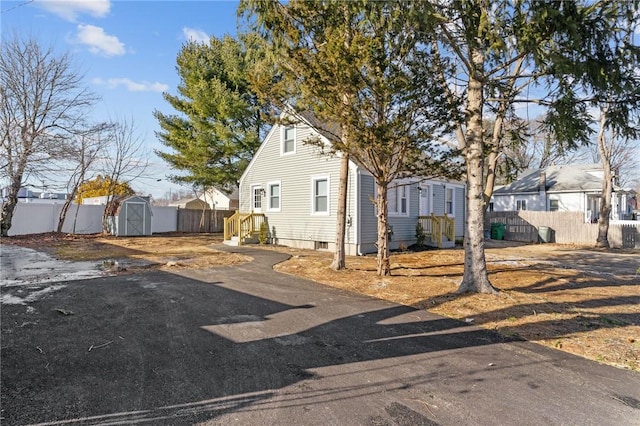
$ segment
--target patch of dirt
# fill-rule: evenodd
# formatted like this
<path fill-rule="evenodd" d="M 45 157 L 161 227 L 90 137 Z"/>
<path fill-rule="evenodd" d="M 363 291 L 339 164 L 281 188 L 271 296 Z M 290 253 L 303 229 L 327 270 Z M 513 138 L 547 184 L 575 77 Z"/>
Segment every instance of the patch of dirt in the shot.
<path fill-rule="evenodd" d="M 640 264 L 638 251 L 620 251 L 586 250 L 582 247 L 552 244 L 527 245 L 505 242 L 490 242 L 485 253 L 492 283 L 502 291 L 499 295 L 454 295 L 462 276 L 464 254 L 461 249 L 423 251 L 414 253 L 399 253 L 391 255 L 392 277 L 377 277 L 375 256 L 347 257 L 347 270 L 335 271 L 329 269 L 332 253 L 267 246 L 260 247 L 291 253 L 291 259 L 276 266 L 278 271 L 308 278 L 323 284 L 427 310 L 442 315 L 467 321 L 507 336 L 514 336 L 614 366 L 640 371 L 640 275 L 634 275 Z M 179 268 L 205 268 L 243 263 L 251 259 L 246 256 L 216 251 L 210 245 L 223 242 L 220 235 L 200 234 L 162 234 L 146 237 L 63 236 L 57 233 L 4 238 L 2 244 L 16 244 L 48 252 L 56 257 L 73 260 L 136 259 L 151 262 L 158 268 L 170 271 Z"/>

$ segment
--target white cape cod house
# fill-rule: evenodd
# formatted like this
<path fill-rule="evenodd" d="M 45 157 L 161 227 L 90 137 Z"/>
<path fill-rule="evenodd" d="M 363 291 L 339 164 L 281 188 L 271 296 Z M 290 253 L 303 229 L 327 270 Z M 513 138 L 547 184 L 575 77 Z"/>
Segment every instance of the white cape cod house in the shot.
<path fill-rule="evenodd" d="M 545 169 L 527 170 L 520 175 L 517 180 L 494 191 L 490 207 L 491 211 L 514 211 L 523 210 L 546 211 L 578 211 L 584 214 L 585 222 L 595 223 L 598 219 L 604 172 L 601 165 L 595 164 L 586 165 L 566 165 L 550 166 Z M 624 190 L 615 184 L 613 188 L 611 220 L 622 220 L 631 216 L 632 208 L 629 202 L 634 195 L 635 191 Z"/>
<path fill-rule="evenodd" d="M 261 222 L 266 223 L 270 243 L 299 248 L 335 250 L 337 202 L 340 164 L 340 156 L 323 154 L 319 147 L 304 142 L 315 139 L 330 145 L 327 133 L 312 127 L 313 118 L 298 117 L 296 124 L 277 124 L 273 126 L 239 181 L 240 203 L 237 213 L 225 221 L 225 243 L 240 244 L 248 240 L 256 241 Z M 440 180 L 421 181 L 417 178 L 395 181 L 390 185 L 388 200 L 391 250 L 416 243 L 416 225 L 420 221 L 427 235 L 426 243 L 442 247 L 453 246 L 456 239 L 462 239 L 464 232 L 465 188 L 463 183 Z M 349 167 L 346 237 L 346 254 L 357 255 L 376 252 L 377 220 L 375 205 L 375 186 L 373 177 L 359 165 L 351 161 Z"/>

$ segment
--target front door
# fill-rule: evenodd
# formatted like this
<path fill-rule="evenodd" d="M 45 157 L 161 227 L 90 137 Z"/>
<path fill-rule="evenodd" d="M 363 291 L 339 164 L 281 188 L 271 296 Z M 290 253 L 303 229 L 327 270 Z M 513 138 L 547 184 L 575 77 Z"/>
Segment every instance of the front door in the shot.
<path fill-rule="evenodd" d="M 422 185 L 421 183 L 420 187 L 420 192 L 419 215 L 424 216 L 430 215 L 432 211 L 431 198 L 431 186 L 427 185 Z"/>
<path fill-rule="evenodd" d="M 251 210 L 255 213 L 260 213 L 262 209 L 262 202 L 263 190 L 261 185 L 251 185 L 251 193 L 252 197 L 251 202 Z"/>

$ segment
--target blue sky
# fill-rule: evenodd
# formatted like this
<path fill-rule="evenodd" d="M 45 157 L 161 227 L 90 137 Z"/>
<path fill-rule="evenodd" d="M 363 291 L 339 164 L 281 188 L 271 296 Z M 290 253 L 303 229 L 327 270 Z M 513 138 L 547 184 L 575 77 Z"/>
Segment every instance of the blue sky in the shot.
<path fill-rule="evenodd" d="M 151 152 L 155 149 L 167 149 L 156 139 L 154 132 L 160 129 L 152 113 L 154 109 L 169 113 L 174 112 L 162 96 L 163 90 L 175 95 L 179 79 L 175 69 L 177 55 L 183 43 L 190 39 L 205 41 L 210 37 L 236 33 L 237 18 L 236 11 L 238 3 L 234 1 L 160 1 L 60 0 L 6 1 L 0 2 L 0 23 L 3 38 L 14 33 L 36 38 L 45 46 L 52 46 L 59 52 L 71 52 L 76 63 L 84 73 L 86 85 L 103 99 L 91 112 L 96 121 L 122 118 L 133 119 L 139 134 Z M 135 189 L 158 198 L 174 186 L 168 183 L 166 176 L 172 172 L 162 160 L 151 153 L 150 159 L 151 165 L 147 172 L 148 178 L 135 180 L 132 185 Z"/>

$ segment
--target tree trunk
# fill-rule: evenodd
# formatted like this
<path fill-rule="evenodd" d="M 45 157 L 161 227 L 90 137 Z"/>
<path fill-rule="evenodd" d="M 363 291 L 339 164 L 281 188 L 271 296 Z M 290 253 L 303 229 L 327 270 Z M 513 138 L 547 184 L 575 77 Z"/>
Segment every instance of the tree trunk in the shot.
<path fill-rule="evenodd" d="M 66 200 L 62 207 L 59 217 L 57 228 L 56 232 L 60 233 L 62 232 L 65 220 L 66 220 L 66 215 L 72 201 L 72 200 L 71 196 L 70 198 Z"/>
<path fill-rule="evenodd" d="M 613 188 L 613 177 L 611 163 L 611 153 L 606 141 L 605 128 L 607 112 L 606 107 L 601 111 L 600 128 L 598 136 L 598 147 L 604 172 L 603 180 L 602 193 L 600 199 L 600 203 L 598 223 L 598 235 L 596 243 L 596 247 L 606 248 L 610 248 L 608 237 L 609 221 L 612 208 L 611 204 Z"/>
<path fill-rule="evenodd" d="M 103 235 L 108 235 L 109 233 L 109 222 L 108 224 L 109 217 L 109 213 L 114 211 L 113 205 L 115 201 L 115 197 L 112 195 L 107 195 L 107 199 L 103 213 L 102 219 Z"/>
<path fill-rule="evenodd" d="M 388 241 L 388 200 L 387 196 L 388 190 L 388 182 L 377 182 L 377 196 L 376 200 L 377 210 L 377 266 L 377 274 L 380 276 L 387 276 L 391 275 Z"/>
<path fill-rule="evenodd" d="M 502 96 L 505 100 L 500 102 L 494 123 L 492 133 L 491 150 L 488 157 L 487 165 L 488 171 L 484 191 L 484 212 L 488 210 L 490 200 L 493 194 L 496 178 L 496 174 L 498 162 L 502 148 L 502 144 L 505 118 L 508 112 L 509 106 L 512 103 L 507 100 L 512 100 L 515 95 L 514 90 L 514 86 L 516 79 L 514 78 L 507 85 L 502 92 Z M 516 76 L 520 75 L 524 61 L 524 56 L 516 62 L 513 73 Z"/>
<path fill-rule="evenodd" d="M 11 183 L 7 201 L 3 203 L 0 221 L 0 235 L 3 237 L 8 237 L 8 232 L 12 224 L 12 220 L 15 208 L 18 202 L 18 195 L 21 185 L 21 172 L 19 177 L 16 175 Z"/>
<path fill-rule="evenodd" d="M 77 194 L 77 184 L 69 196 L 69 197 L 65 202 L 61 210 L 58 221 L 57 232 L 60 233 L 62 232 L 64 224 L 66 220 L 66 216 L 69 208 L 75 198 Z M 74 220 L 74 224 L 72 233 L 75 233 L 75 217 Z M 76 211 L 76 219 L 77 217 L 77 210 L 79 209 L 79 205 Z"/>
<path fill-rule="evenodd" d="M 335 250 L 333 260 L 330 266 L 333 270 L 341 270 L 345 268 L 345 240 L 346 220 L 347 200 L 348 184 L 349 162 L 349 153 L 343 152 L 341 157 L 337 212 L 336 225 L 336 235 Z"/>
<path fill-rule="evenodd" d="M 503 105 L 501 104 L 499 113 L 495 120 L 493 129 L 491 150 L 487 160 L 487 174 L 483 197 L 484 201 L 484 211 L 488 211 L 489 204 L 494 190 L 496 178 L 496 173 L 501 146 L 504 119 L 503 114 L 505 113 Z"/>
<path fill-rule="evenodd" d="M 466 165 L 467 200 L 467 215 L 465 225 L 465 257 L 463 278 L 456 293 L 476 292 L 481 293 L 498 293 L 488 279 L 484 247 L 484 227 L 483 158 L 483 136 L 482 121 L 483 85 L 475 73 L 471 73 L 470 77 L 467 98 L 467 119 L 465 159 Z M 473 61 L 477 71 L 481 69 L 483 61 L 482 53 L 476 50 L 473 54 Z"/>

